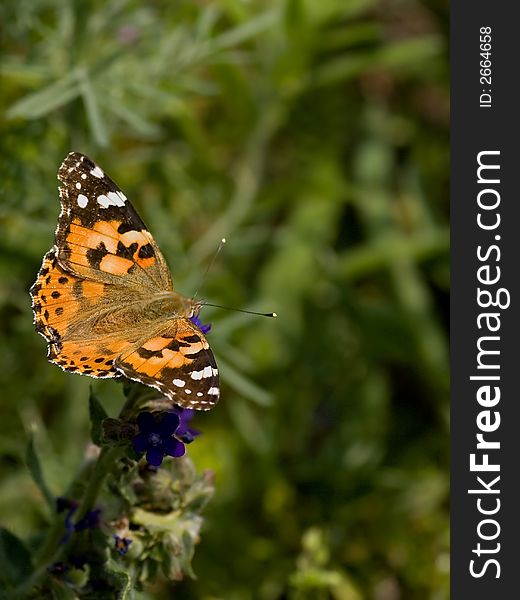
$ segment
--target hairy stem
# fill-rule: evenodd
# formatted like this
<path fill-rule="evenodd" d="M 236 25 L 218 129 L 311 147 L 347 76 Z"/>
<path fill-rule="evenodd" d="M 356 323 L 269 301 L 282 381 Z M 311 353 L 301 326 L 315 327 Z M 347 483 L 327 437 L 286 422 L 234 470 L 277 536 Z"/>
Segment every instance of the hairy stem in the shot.
<path fill-rule="evenodd" d="M 33 573 L 15 592 L 13 598 L 19 600 L 26 598 L 33 589 L 40 584 L 47 574 L 48 566 L 61 561 L 75 541 L 73 534 L 67 541 L 62 543 L 64 533 L 63 520 L 63 515 L 57 515 L 46 539 L 37 555 L 37 563 Z M 106 477 L 116 462 L 124 451 L 122 447 L 110 448 L 105 446 L 101 451 L 95 463 L 87 466 L 82 472 L 89 477 L 79 506 L 75 514 L 74 524 L 78 522 L 93 508 Z"/>

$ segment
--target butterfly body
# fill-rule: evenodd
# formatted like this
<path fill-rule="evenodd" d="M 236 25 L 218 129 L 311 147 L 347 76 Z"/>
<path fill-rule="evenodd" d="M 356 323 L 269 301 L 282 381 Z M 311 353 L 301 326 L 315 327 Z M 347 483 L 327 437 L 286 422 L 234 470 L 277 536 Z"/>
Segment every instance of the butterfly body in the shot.
<path fill-rule="evenodd" d="M 45 256 L 37 279 L 31 290 L 36 329 L 49 343 L 49 359 L 65 370 L 95 377 L 115 377 L 123 375 L 159 390 L 173 402 L 183 407 L 207 410 L 219 399 L 218 369 L 204 334 L 191 319 L 198 316 L 201 304 L 174 291 L 171 276 L 157 244 L 128 200 L 113 181 L 92 161 L 80 153 L 70 153 L 60 168 L 57 176 L 64 185 L 60 189 L 61 211 L 55 236 L 55 245 Z"/>

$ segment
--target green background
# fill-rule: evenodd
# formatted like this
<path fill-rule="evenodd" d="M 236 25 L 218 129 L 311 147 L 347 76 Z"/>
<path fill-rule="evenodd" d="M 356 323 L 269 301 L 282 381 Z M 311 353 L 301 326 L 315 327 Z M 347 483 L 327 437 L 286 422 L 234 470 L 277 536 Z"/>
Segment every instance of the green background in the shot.
<path fill-rule="evenodd" d="M 26 539 L 44 524 L 44 505 L 23 461 L 28 436 L 33 431 L 51 489 L 59 495 L 82 463 L 88 441 L 88 395 L 91 382 L 113 417 L 122 403 L 120 384 L 67 374 L 47 362 L 45 341 L 34 332 L 28 290 L 52 241 L 59 206 L 55 173 L 70 149 L 88 154 L 121 186 L 153 233 L 171 267 L 178 291 L 193 295 L 222 236 L 229 240 L 205 281 L 200 295 L 224 306 L 278 312 L 277 321 L 207 308 L 201 316 L 214 324 L 209 337 L 222 373 L 222 401 L 212 412 L 198 415 L 193 424 L 204 432 L 188 449 L 198 469 L 215 470 L 217 492 L 209 506 L 193 566 L 199 579 L 173 585 L 162 581 L 141 598 L 263 599 L 298 598 L 442 600 L 448 598 L 448 248 L 448 125 L 447 4 L 441 0 L 133 1 L 8 0 L 2 3 L 0 271 L 1 358 L 0 379 L 0 524 Z"/>

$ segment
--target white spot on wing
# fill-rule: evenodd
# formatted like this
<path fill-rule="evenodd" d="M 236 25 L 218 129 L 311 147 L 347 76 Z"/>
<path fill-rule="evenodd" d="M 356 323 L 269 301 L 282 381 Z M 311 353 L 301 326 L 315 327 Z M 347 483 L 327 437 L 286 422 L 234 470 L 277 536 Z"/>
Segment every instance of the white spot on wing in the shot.
<path fill-rule="evenodd" d="M 208 391 L 208 395 L 214 395 L 218 396 L 219 394 L 220 393 L 218 388 L 216 387 L 211 387 Z"/>
<path fill-rule="evenodd" d="M 102 178 L 104 177 L 104 172 L 96 165 L 94 169 L 92 169 L 90 173 L 94 176 L 101 179 Z"/>
<path fill-rule="evenodd" d="M 105 208 L 109 208 L 107 207 L 111 205 L 109 198 L 105 195 L 99 195 L 97 199 L 98 204 L 102 207 Z"/>
<path fill-rule="evenodd" d="M 121 207 L 125 205 L 126 196 L 120 192 L 115 192 L 111 191 L 106 194 L 102 194 L 98 196 L 97 200 L 101 207 L 106 208 L 110 206 L 116 206 Z"/>
<path fill-rule="evenodd" d="M 79 182 L 77 182 L 75 186 L 77 190 L 81 189 L 81 183 Z"/>
<path fill-rule="evenodd" d="M 178 387 L 184 387 L 185 385 L 185 381 L 179 379 L 175 379 L 171 382 Z"/>
<path fill-rule="evenodd" d="M 203 370 L 199 371 L 192 371 L 190 375 L 192 379 L 197 380 L 198 380 L 202 379 L 203 375 Z"/>
<path fill-rule="evenodd" d="M 203 376 L 204 378 L 211 377 L 212 375 L 212 367 L 209 365 L 205 367 L 203 371 Z"/>
<path fill-rule="evenodd" d="M 218 368 L 214 368 L 212 369 L 213 373 L 214 376 L 218 375 Z"/>
<path fill-rule="evenodd" d="M 84 208 L 86 207 L 88 203 L 88 197 L 82 194 L 79 194 L 77 198 L 77 203 L 80 208 Z"/>
<path fill-rule="evenodd" d="M 116 206 L 124 206 L 126 198 L 121 192 L 116 192 L 110 191 L 107 195 L 111 202 Z"/>
<path fill-rule="evenodd" d="M 184 390 L 186 394 L 191 394 L 191 390 L 190 389 L 186 389 Z"/>
<path fill-rule="evenodd" d="M 82 179 L 86 179 L 87 177 L 88 176 L 84 173 L 82 173 L 81 176 Z"/>
<path fill-rule="evenodd" d="M 203 395 L 203 393 L 201 392 L 197 392 L 197 396 L 200 397 L 204 396 Z"/>

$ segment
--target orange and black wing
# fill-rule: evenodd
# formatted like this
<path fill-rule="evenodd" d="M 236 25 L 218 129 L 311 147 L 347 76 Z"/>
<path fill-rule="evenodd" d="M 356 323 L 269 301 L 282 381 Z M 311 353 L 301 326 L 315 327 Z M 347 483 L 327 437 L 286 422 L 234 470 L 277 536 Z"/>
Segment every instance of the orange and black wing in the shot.
<path fill-rule="evenodd" d="M 188 319 L 180 318 L 168 322 L 156 331 L 152 336 L 140 341 L 122 353 L 115 361 L 115 366 L 127 377 L 157 389 L 174 402 L 182 407 L 200 410 L 209 410 L 217 403 L 220 394 L 218 369 L 213 354 L 203 333 Z"/>
<path fill-rule="evenodd" d="M 58 176 L 63 185 L 60 189 L 61 211 L 55 236 L 55 245 L 58 262 L 61 267 L 81 278 L 129 287 L 145 287 L 166 291 L 172 290 L 171 277 L 165 261 L 156 243 L 130 202 L 116 184 L 90 158 L 72 151 L 59 167 Z"/>
<path fill-rule="evenodd" d="M 145 297 L 155 290 L 166 291 L 173 289 L 171 279 L 163 257 L 153 238 L 131 204 L 111 179 L 93 161 L 78 153 L 70 153 L 59 168 L 58 176 L 63 185 L 60 189 L 61 211 L 55 236 L 55 245 L 45 256 L 36 281 L 31 290 L 36 329 L 49 343 L 49 359 L 66 370 L 99 377 L 121 375 L 112 364 L 117 355 L 137 339 L 129 326 L 125 332 L 92 332 L 93 326 L 99 316 L 125 310 L 125 303 L 131 303 L 136 296 Z"/>
<path fill-rule="evenodd" d="M 114 377 L 122 374 L 159 390 L 177 405 L 206 411 L 217 402 L 220 394 L 218 372 L 215 360 L 202 331 L 188 319 L 181 317 L 144 324 L 133 318 L 131 307 L 134 300 L 140 302 L 157 292 L 172 290 L 172 281 L 164 259 L 153 238 L 131 204 L 111 179 L 91 160 L 79 153 L 70 153 L 61 165 L 58 176 L 63 185 L 60 189 L 61 211 L 55 236 L 55 246 L 46 254 L 36 282 L 31 289 L 36 330 L 49 342 L 49 359 L 66 370 L 96 377 Z"/>
<path fill-rule="evenodd" d="M 61 267 L 57 261 L 56 250 L 52 249 L 45 256 L 36 281 L 30 289 L 34 318 L 35 328 L 48 342 L 48 359 L 66 370 L 96 377 L 112 377 L 121 375 L 113 366 L 113 361 L 121 351 L 129 345 L 127 340 L 108 338 L 102 341 L 91 339 L 79 340 L 73 333 L 86 322 L 107 308 L 105 283 L 81 279 Z"/>

